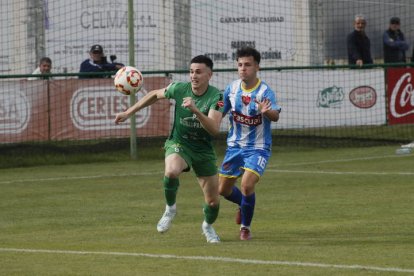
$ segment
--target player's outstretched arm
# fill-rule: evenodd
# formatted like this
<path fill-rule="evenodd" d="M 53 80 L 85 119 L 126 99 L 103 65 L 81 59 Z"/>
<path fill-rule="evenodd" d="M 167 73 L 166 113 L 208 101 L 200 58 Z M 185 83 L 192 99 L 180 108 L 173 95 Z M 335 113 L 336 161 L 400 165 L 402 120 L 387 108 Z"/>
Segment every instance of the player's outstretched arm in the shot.
<path fill-rule="evenodd" d="M 144 108 L 153 104 L 160 99 L 165 99 L 165 97 L 164 92 L 166 88 L 162 88 L 162 89 L 153 90 L 148 93 L 140 100 L 126 110 L 126 111 L 116 114 L 115 123 L 116 124 L 118 124 L 125 121 L 131 116 L 140 110 Z"/>

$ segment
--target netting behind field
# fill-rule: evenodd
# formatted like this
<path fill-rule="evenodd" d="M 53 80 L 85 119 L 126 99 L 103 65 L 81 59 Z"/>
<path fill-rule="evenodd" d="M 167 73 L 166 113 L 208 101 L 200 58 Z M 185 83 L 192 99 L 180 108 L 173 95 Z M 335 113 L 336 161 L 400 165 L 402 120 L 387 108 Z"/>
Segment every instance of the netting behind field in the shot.
<path fill-rule="evenodd" d="M 188 81 L 188 74 L 174 73 L 167 79 L 165 71 L 187 70 L 191 57 L 202 53 L 213 58 L 215 71 L 212 84 L 223 90 L 230 81 L 237 78 L 237 72 L 225 70 L 235 68 L 234 53 L 241 46 L 253 46 L 261 52 L 262 57 L 260 77 L 274 89 L 282 109 L 280 121 L 274 125 L 276 135 L 408 141 L 414 138 L 414 99 L 411 80 L 412 72 L 410 68 L 388 70 L 383 66 L 382 34 L 388 27 L 389 19 L 394 16 L 401 17 L 401 27 L 410 46 L 406 53 L 408 62 L 412 55 L 414 36 L 414 4 L 409 0 L 392 1 L 310 0 L 262 0 L 248 1 L 226 0 L 179 0 L 173 1 L 151 0 L 134 0 L 134 54 L 137 67 L 144 73 L 145 87 L 137 96 L 141 97 L 149 90 L 162 87 L 174 80 Z M 90 140 L 128 137 L 129 125 L 115 126 L 113 122 L 114 114 L 129 106 L 128 99 L 115 91 L 111 79 L 98 79 L 80 80 L 72 74 L 79 72 L 80 63 L 89 57 L 90 47 L 95 44 L 103 45 L 105 56 L 116 55 L 116 61 L 127 65 L 129 59 L 128 36 L 128 0 L 77 0 L 73 1 L 55 0 L 3 0 L 0 15 L 0 73 L 0 144 L 30 141 Z M 363 14 L 367 20 L 366 32 L 371 41 L 371 52 L 377 67 L 363 70 L 351 70 L 342 66 L 347 64 L 346 35 L 353 30 L 352 22 L 356 14 Z M 162 103 L 137 114 L 137 137 L 167 136 L 170 129 L 172 107 L 171 103 Z M 49 56 L 53 62 L 52 72 L 61 74 L 50 80 L 27 81 L 24 75 L 33 72 L 42 56 Z M 228 126 L 225 121 L 222 126 L 223 133 Z"/>
<path fill-rule="evenodd" d="M 226 0 L 213 1 L 209 0 L 177 0 L 173 1 L 151 0 L 134 0 L 135 58 L 137 66 L 142 70 L 163 70 L 186 69 L 191 57 L 200 54 L 206 54 L 212 57 L 217 68 L 232 68 L 234 64 L 234 53 L 237 48 L 244 45 L 255 46 L 262 54 L 262 67 L 287 66 L 301 66 L 331 64 L 343 64 L 347 62 L 346 35 L 353 30 L 353 20 L 356 14 L 363 14 L 367 21 L 366 32 L 371 41 L 371 51 L 376 63 L 381 63 L 383 57 L 382 44 L 382 34 L 388 28 L 390 17 L 397 16 L 401 19 L 401 29 L 410 45 L 407 54 L 408 58 L 412 56 L 412 43 L 414 39 L 414 3 L 409 0 L 386 1 L 380 0 L 295 0 L 291 1 L 277 0 L 260 0 L 248 1 Z M 90 46 L 101 43 L 107 56 L 117 55 L 117 62 L 128 63 L 128 0 L 76 0 L 72 1 L 58 0 L 2 0 L 2 8 L 0 12 L 0 47 L 2 51 L 0 58 L 0 71 L 5 74 L 29 74 L 36 68 L 38 60 L 43 56 L 49 56 L 53 61 L 53 73 L 78 73 L 80 63 L 89 57 Z"/>

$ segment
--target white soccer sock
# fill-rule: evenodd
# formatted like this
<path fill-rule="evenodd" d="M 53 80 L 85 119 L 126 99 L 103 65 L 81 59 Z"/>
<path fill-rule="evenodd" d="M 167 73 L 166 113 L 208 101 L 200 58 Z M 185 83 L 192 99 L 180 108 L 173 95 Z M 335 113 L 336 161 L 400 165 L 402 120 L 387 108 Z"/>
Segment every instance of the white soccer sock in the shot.
<path fill-rule="evenodd" d="M 250 226 L 246 226 L 242 224 L 241 223 L 240 229 L 245 228 L 249 229 L 250 231 Z"/>
<path fill-rule="evenodd" d="M 170 206 L 166 205 L 166 209 L 164 210 L 171 212 L 176 212 L 176 202 L 174 205 Z"/>

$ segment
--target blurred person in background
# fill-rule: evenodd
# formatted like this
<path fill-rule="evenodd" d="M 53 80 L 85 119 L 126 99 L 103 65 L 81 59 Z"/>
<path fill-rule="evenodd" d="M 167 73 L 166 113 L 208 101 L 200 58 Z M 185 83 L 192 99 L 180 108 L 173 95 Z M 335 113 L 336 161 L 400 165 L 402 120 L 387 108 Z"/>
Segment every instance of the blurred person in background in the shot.
<path fill-rule="evenodd" d="M 409 47 L 409 45 L 406 41 L 403 33 L 400 29 L 400 18 L 396 17 L 392 17 L 389 23 L 389 27 L 383 34 L 383 45 L 384 59 L 384 63 L 406 63 L 406 51 Z"/>
<path fill-rule="evenodd" d="M 107 58 L 104 54 L 103 47 L 97 44 L 92 46 L 89 52 L 90 57 L 82 62 L 80 66 L 80 73 L 99 72 L 115 72 L 126 65 L 119 63 L 115 63 L 116 57 L 115 55 L 111 55 L 110 58 L 111 62 L 108 62 Z M 95 78 L 110 78 L 110 76 L 107 76 L 92 74 L 90 75 L 80 75 L 79 77 L 80 79 Z"/>
<path fill-rule="evenodd" d="M 48 57 L 42 57 L 39 62 L 39 64 L 37 68 L 33 71 L 32 75 L 38 75 L 40 76 L 38 76 L 29 77 L 28 80 L 50 79 L 50 77 L 48 76 L 41 76 L 40 75 L 45 74 L 50 74 L 51 72 L 52 64 L 52 60 Z"/>

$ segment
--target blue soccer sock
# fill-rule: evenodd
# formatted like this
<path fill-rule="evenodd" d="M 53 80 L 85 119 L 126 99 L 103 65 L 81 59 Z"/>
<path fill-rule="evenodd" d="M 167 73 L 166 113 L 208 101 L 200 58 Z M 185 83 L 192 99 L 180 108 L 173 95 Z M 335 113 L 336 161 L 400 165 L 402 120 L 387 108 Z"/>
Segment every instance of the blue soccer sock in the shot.
<path fill-rule="evenodd" d="M 250 227 L 252 220 L 254 212 L 255 204 L 255 193 L 252 194 L 248 196 L 242 195 L 241 206 L 241 223 L 243 226 Z"/>
<path fill-rule="evenodd" d="M 224 197 L 228 200 L 232 202 L 238 204 L 236 205 L 240 206 L 242 202 L 242 194 L 240 190 L 235 186 L 233 186 L 232 191 L 232 193 L 228 196 Z"/>

